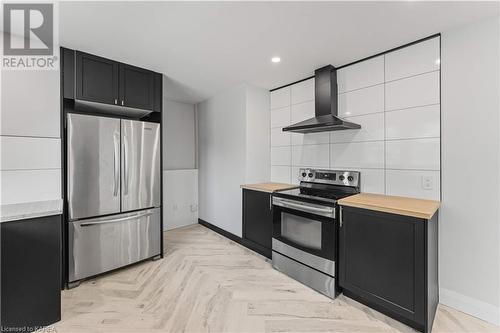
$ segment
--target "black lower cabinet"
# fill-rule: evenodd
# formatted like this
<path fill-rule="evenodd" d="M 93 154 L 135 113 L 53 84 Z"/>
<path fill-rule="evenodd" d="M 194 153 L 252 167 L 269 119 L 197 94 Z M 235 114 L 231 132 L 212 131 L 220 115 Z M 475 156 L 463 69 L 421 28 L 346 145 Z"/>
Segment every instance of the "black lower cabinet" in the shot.
<path fill-rule="evenodd" d="M 1 231 L 1 314 L 0 321 L 1 331 L 14 331 L 29 332 L 51 324 L 60 320 L 61 316 L 61 220 L 60 215 L 0 223 Z"/>
<path fill-rule="evenodd" d="M 350 207 L 342 207 L 342 224 L 339 235 L 339 282 L 344 294 L 414 328 L 423 332 L 430 332 L 438 302 L 437 247 L 437 213 L 429 220 Z"/>
<path fill-rule="evenodd" d="M 273 226 L 272 205 L 272 194 L 270 193 L 246 189 L 243 189 L 243 239 L 244 245 L 261 254 L 271 259 L 272 247 L 272 230 Z"/>

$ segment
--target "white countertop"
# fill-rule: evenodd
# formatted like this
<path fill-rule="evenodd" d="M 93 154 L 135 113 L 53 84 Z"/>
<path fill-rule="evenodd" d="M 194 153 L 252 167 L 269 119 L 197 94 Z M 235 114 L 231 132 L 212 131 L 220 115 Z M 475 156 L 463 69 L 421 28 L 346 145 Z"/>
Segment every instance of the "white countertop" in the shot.
<path fill-rule="evenodd" d="M 40 201 L 14 204 L 0 205 L 0 223 L 26 219 L 45 216 L 57 215 L 62 214 L 62 199 L 58 199 L 56 200 Z"/>

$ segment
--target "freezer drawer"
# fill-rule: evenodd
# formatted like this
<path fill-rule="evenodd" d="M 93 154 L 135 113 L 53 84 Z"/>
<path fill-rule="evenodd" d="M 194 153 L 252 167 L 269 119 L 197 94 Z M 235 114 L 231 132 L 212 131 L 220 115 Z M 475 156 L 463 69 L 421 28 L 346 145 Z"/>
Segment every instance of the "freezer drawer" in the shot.
<path fill-rule="evenodd" d="M 105 217 L 69 222 L 69 282 L 75 281 L 124 266 L 160 254 L 160 208 Z"/>
<path fill-rule="evenodd" d="M 120 213 L 120 120 L 118 119 L 75 114 L 68 114 L 67 150 L 68 154 L 67 168 L 68 190 L 68 211 L 70 220 L 110 214 Z"/>
<path fill-rule="evenodd" d="M 160 206 L 160 174 L 161 170 L 160 157 L 160 129 L 159 124 L 155 123 L 127 120 L 121 120 L 122 149 L 121 164 L 122 190 L 121 211 L 134 210 Z"/>

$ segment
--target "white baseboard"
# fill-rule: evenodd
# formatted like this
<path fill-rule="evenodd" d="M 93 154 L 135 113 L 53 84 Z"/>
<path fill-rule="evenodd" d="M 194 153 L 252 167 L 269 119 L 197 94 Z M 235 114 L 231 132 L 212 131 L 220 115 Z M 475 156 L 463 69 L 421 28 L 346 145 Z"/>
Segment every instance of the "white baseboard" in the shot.
<path fill-rule="evenodd" d="M 451 307 L 475 317 L 491 323 L 495 325 L 500 325 L 500 308 L 493 305 L 447 289 L 440 288 L 440 292 L 439 299 L 440 303 Z"/>

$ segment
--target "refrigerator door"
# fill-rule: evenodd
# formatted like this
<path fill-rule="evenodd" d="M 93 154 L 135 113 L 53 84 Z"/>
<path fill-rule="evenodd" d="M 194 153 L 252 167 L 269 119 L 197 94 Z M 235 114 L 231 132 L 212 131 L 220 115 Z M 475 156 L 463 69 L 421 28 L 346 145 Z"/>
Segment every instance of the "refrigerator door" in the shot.
<path fill-rule="evenodd" d="M 159 124 L 155 123 L 127 120 L 122 120 L 121 125 L 122 143 L 122 161 L 121 165 L 122 189 L 122 212 L 140 209 L 155 207 L 160 206 L 160 174 L 161 170 L 160 159 L 160 131 Z"/>
<path fill-rule="evenodd" d="M 153 257 L 160 254 L 160 208 L 121 214 L 91 219 L 81 220 L 69 223 L 69 259 L 69 282 L 75 281 L 111 270 L 145 259 Z"/>
<path fill-rule="evenodd" d="M 67 171 L 68 211 L 70 220 L 116 213 L 120 213 L 120 120 L 118 119 L 75 114 L 68 114 L 67 123 L 68 128 L 67 133 Z"/>

